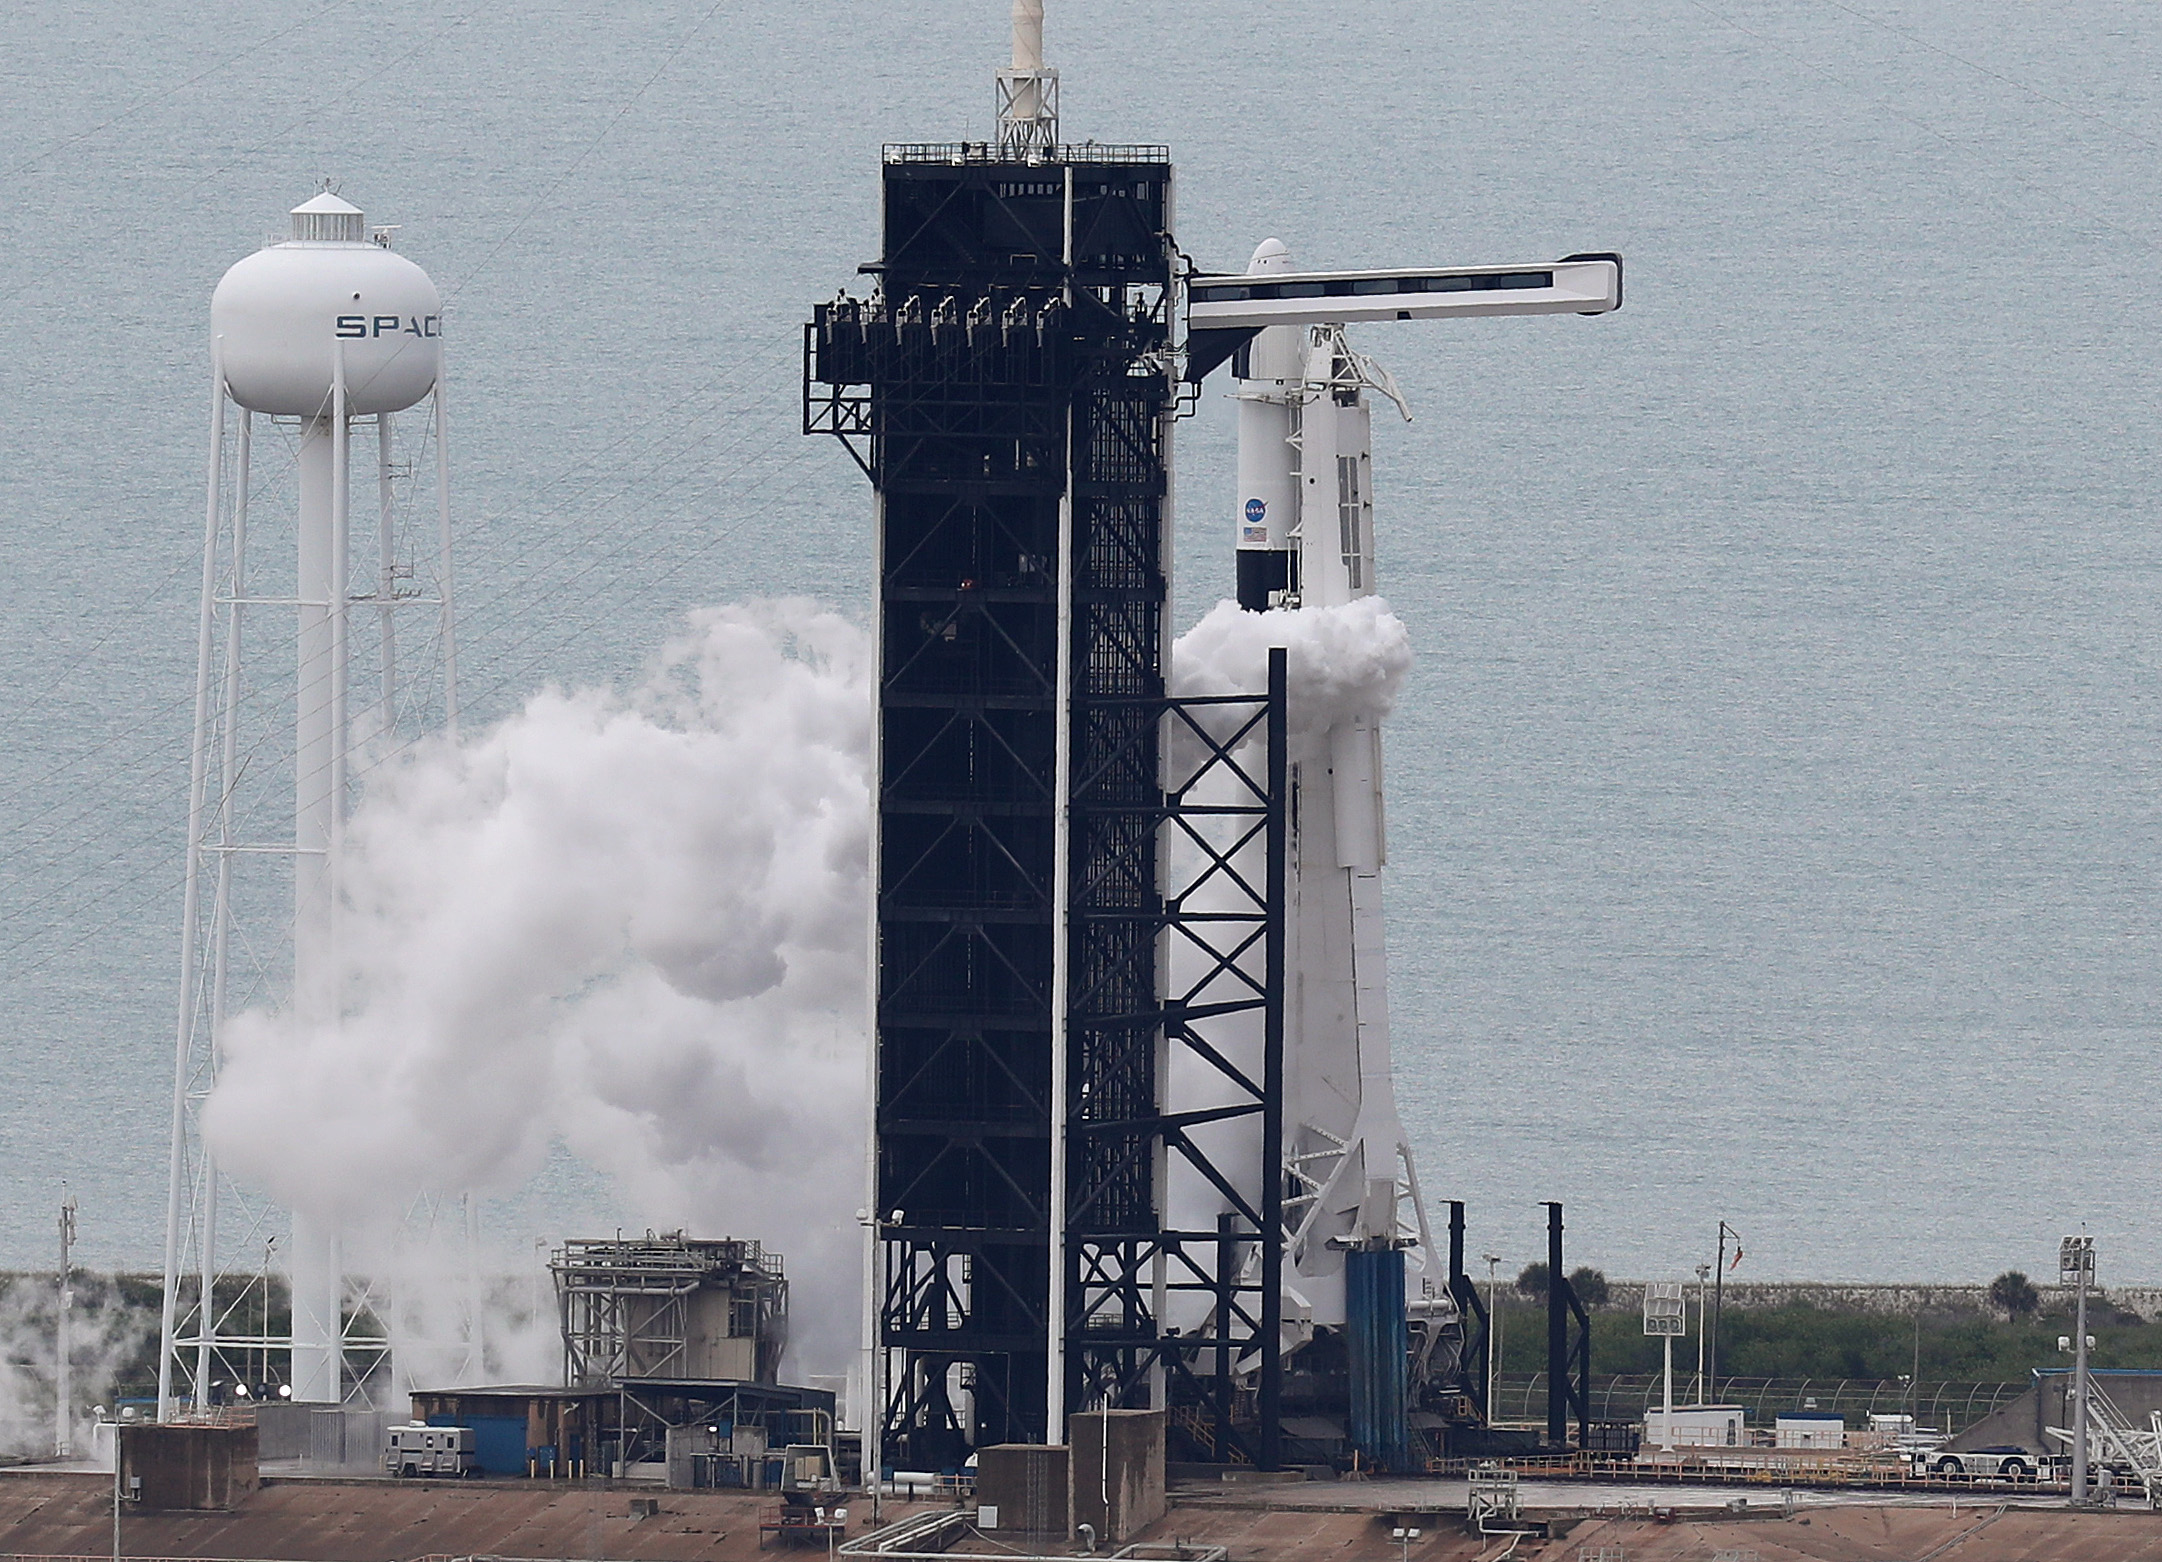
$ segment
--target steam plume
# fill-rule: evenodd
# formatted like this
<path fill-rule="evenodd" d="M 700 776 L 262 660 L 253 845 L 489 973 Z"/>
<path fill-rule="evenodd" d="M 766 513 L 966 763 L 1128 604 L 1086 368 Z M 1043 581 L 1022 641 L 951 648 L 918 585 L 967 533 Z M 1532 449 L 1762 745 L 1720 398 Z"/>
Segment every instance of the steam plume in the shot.
<path fill-rule="evenodd" d="M 796 599 L 700 611 L 631 692 L 546 690 L 487 732 L 427 748 L 381 775 L 351 822 L 339 938 L 346 980 L 341 1025 L 313 1025 L 264 1009 L 235 1018 L 204 1128 L 222 1165 L 279 1200 L 347 1230 L 362 1251 L 388 1252 L 383 1233 L 418 1195 L 518 1187 L 558 1141 L 613 1179 L 621 1205 L 639 1223 L 761 1239 L 786 1255 L 792 1276 L 792 1372 L 839 1369 L 853 1345 L 861 1175 L 871 675 L 868 638 L 841 617 Z M 1257 616 L 1221 602 L 1175 646 L 1174 687 L 1186 694 L 1253 692 L 1265 687 L 1268 648 L 1288 646 L 1295 757 L 1311 755 L 1337 721 L 1385 715 L 1410 660 L 1407 631 L 1380 599 Z"/>
<path fill-rule="evenodd" d="M 511 1189 L 531 1177 L 556 1141 L 614 1179 L 620 1203 L 638 1222 L 761 1239 L 788 1256 L 794 1276 L 794 1333 L 806 1365 L 839 1358 L 851 1334 L 860 1116 L 870 708 L 867 639 L 850 623 L 801 600 L 701 611 L 631 692 L 547 690 L 479 737 L 437 744 L 387 772 L 354 814 L 338 938 L 347 980 L 340 1025 L 307 1025 L 290 1014 L 251 1010 L 229 1025 L 224 1069 L 203 1121 L 220 1164 L 279 1200 L 352 1232 L 382 1227 L 420 1193 Z"/>
<path fill-rule="evenodd" d="M 1335 724 L 1363 716 L 1378 721 L 1388 713 L 1411 662 L 1409 631 L 1381 596 L 1369 596 L 1342 605 L 1256 613 L 1244 611 L 1234 602 L 1222 601 L 1176 641 L 1171 666 L 1173 690 L 1182 697 L 1257 693 L 1266 688 L 1268 651 L 1278 645 L 1287 649 L 1288 715 L 1295 760 L 1315 757 L 1316 747 Z"/>

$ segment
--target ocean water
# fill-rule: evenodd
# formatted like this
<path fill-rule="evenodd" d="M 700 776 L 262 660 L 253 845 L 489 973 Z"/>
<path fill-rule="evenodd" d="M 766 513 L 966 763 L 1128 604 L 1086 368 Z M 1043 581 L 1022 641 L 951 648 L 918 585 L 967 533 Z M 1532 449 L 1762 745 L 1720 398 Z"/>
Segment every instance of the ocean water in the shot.
<path fill-rule="evenodd" d="M 2142 1194 L 2162 1146 L 2152 1095 L 2161 1007 L 2156 415 L 2162 320 L 2145 291 L 2162 248 L 2162 13 L 2126 0 L 2045 8 L 2003 0 L 1594 0 L 1473 6 L 1052 0 L 1069 139 L 1168 142 L 1179 164 L 1180 244 L 1204 265 L 1232 269 L 1272 233 L 1314 265 L 1531 261 L 1591 248 L 1627 253 L 1628 304 L 1614 317 L 1363 329 L 1418 413 L 1377 423 L 1380 578 L 1420 651 L 1389 739 L 1393 993 L 1400 1088 L 1428 1197 L 1467 1199 L 1476 1251 L 1542 1257 L 1539 1199 L 1567 1202 L 1573 1257 L 1631 1275 L 1684 1274 L 1730 1221 L 1758 1278 L 1985 1278 L 2008 1266 L 2044 1272 L 2061 1230 L 2094 1230 L 2106 1281 L 2162 1275 L 2162 1236 Z M 773 7 L 688 0 L 17 3 L 0 36 L 0 1265 L 44 1263 L 61 1180 L 77 1192 L 87 1262 L 148 1266 L 160 1251 L 211 286 L 327 176 L 449 294 L 467 719 L 504 713 L 541 683 L 626 683 L 688 608 L 752 595 L 807 592 L 862 614 L 868 593 L 868 492 L 841 450 L 797 434 L 798 321 L 875 252 L 879 143 L 985 135 L 1006 26 L 1001 0 Z M 1232 450 L 1220 379 L 1180 435 L 1179 619 L 1189 622 L 1228 589 Z M 564 1165 L 498 1212 L 506 1247 L 627 1216 L 593 1180 Z"/>

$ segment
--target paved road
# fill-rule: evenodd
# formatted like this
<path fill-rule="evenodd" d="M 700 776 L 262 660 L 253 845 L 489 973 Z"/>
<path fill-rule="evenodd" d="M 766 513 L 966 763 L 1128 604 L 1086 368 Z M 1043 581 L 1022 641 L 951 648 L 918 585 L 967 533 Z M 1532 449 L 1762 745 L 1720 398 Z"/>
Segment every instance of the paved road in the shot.
<path fill-rule="evenodd" d="M 1955 1492 L 1949 1489 L 1915 1490 L 1877 1489 L 1851 1490 L 1798 1487 L 1585 1482 L 1523 1479 L 1518 1490 L 1527 1511 L 1641 1512 L 1652 1506 L 1721 1511 L 1738 1502 L 1757 1512 L 1781 1508 L 1790 1493 L 1795 1509 L 1856 1506 L 1969 1509 L 2004 1506 L 2048 1509 L 2066 1506 L 2062 1493 Z M 1174 1499 L 1182 1503 L 1331 1511 L 1464 1511 L 1469 1484 L 1463 1478 L 1314 1482 L 1277 1486 L 1238 1486 L 1217 1490 L 1196 1484 L 1176 1486 Z"/>

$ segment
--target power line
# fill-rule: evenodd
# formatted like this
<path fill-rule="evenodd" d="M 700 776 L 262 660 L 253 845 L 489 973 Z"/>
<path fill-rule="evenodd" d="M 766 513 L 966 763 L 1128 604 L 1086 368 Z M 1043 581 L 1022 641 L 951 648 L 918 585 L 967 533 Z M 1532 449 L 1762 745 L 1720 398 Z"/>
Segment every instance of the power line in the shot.
<path fill-rule="evenodd" d="M 2162 150 L 2162 144 L 2116 120 L 2066 101 L 1948 49 L 1920 35 L 1837 0 L 1820 0 L 1821 3 L 1901 38 L 1913 45 L 1950 60 L 1964 67 L 2067 112 L 2079 115 L 2152 149 Z"/>
<path fill-rule="evenodd" d="M 0 961 L 36 945 L 62 920 L 70 921 L 110 903 L 125 891 L 117 890 L 74 904 L 56 917 L 52 900 L 163 839 L 170 839 L 174 827 L 169 809 L 167 820 L 150 833 L 135 837 L 58 885 L 41 892 L 37 907 L 42 923 L 0 948 Z M 665 571 L 641 580 L 641 585 L 657 585 L 672 578 L 735 534 L 750 517 L 746 512 L 724 526 L 715 527 L 701 546 L 679 553 Z M 13 968 L 10 975 L 29 975 L 87 943 L 118 920 L 117 914 L 95 921 L 70 942 Z M 576 639 L 577 629 L 569 638 L 549 643 L 536 655 L 500 677 L 480 694 L 483 699 L 501 692 Z M 756 499 L 792 473 L 812 452 L 803 444 L 739 496 L 739 503 Z M 434 733 L 413 735 L 387 747 L 376 759 L 354 770 L 356 781 L 402 757 Z M 176 849 L 168 849 L 156 858 L 150 869 L 170 871 L 186 857 L 186 841 Z M 504 649 L 512 653 L 532 642 L 546 625 L 537 619 L 534 628 Z M 598 555 L 570 579 L 577 580 L 605 563 L 611 555 Z M 123 910 L 145 905 L 150 897 L 138 895 L 127 901 Z M 159 894 L 175 893 L 182 880 L 175 877 Z M 260 735 L 249 752 L 257 753 L 269 737 Z M 728 475 L 733 476 L 753 463 L 745 461 Z"/>
<path fill-rule="evenodd" d="M 648 78 L 626 99 L 616 112 L 578 155 L 536 199 L 502 236 L 497 243 L 467 275 L 445 292 L 446 301 L 483 272 L 569 178 L 578 170 L 643 96 L 685 50 L 727 0 L 715 1 Z"/>
<path fill-rule="evenodd" d="M 131 118 L 151 106 L 164 102 L 218 74 L 243 59 L 296 32 L 321 21 L 332 12 L 349 6 L 354 0 L 332 0 L 320 12 L 269 35 L 205 70 L 165 90 L 139 99 L 127 108 L 94 126 L 65 137 L 1 173 L 0 179 L 14 178 L 28 171 L 44 160 Z"/>
<path fill-rule="evenodd" d="M 1809 61 L 1770 36 L 1751 27 L 1703 0 L 1687 0 L 1688 4 L 1726 26 L 1757 41 L 1769 51 L 1843 89 L 1859 93 L 1862 89 L 1826 68 Z M 1993 172 L 2046 201 L 2053 200 L 2063 209 L 2116 234 L 2145 250 L 2162 253 L 2162 245 L 2016 174 L 2000 161 L 1993 166 Z M 1970 151 L 1973 147 L 1879 96 L 1876 105 L 1892 117 L 1958 151 Z M 2026 218 L 2030 215 L 1999 202 L 2008 215 Z M 1838 0 L 1822 0 L 1835 5 Z"/>
<path fill-rule="evenodd" d="M 622 500 L 639 478 L 658 470 L 648 460 L 653 450 L 676 440 L 680 449 L 696 449 L 717 436 L 715 431 L 683 445 L 673 428 L 662 428 L 641 444 L 630 460 L 607 472 L 596 471 L 588 483 L 535 513 L 542 516 L 561 515 L 565 518 L 532 541 L 546 543 L 578 524 L 592 524 L 592 508 L 573 508 L 604 483 L 616 482 L 615 490 L 599 503 L 606 505 Z M 172 697 L 134 720 L 69 753 L 0 794 L 9 801 L 53 781 L 114 746 L 170 720 L 192 704 L 192 690 Z M 483 630 L 490 620 L 488 609 L 531 596 L 530 577 L 524 582 L 472 600 L 460 618 L 461 630 Z M 728 381 L 732 373 L 763 351 L 774 356 L 772 348 L 753 348 L 670 406 L 677 420 L 695 415 L 695 400 Z M 70 806 L 66 801 L 36 812 L 16 815 L 0 831 L 0 841 L 16 837 Z M 102 801 L 82 798 L 74 811 L 28 841 L 33 846 L 51 839 L 70 823 L 102 810 Z M 256 649 L 251 661 L 290 650 L 297 641 L 297 626 L 291 626 Z M 765 432 L 751 425 L 738 424 L 720 449 L 726 454 Z M 252 683 L 243 697 L 243 707 L 253 706 L 268 693 L 282 697 L 283 690 Z M 589 457 L 568 469 L 540 490 L 569 480 L 572 474 L 597 467 L 597 457 Z M 637 531 L 616 537 L 617 544 L 640 541 L 667 523 L 655 520 Z M 293 464 L 289 442 L 284 448 L 287 460 L 270 475 L 272 483 L 284 478 Z M 468 530 L 505 518 L 505 511 L 468 524 Z M 636 438 L 635 430 L 604 448 L 603 455 Z M 550 566 L 573 554 L 568 548 L 550 557 Z M 662 491 L 663 496 L 682 486 L 680 478 Z M 531 551 L 531 541 L 521 545 L 521 555 Z M 175 574 L 192 560 L 183 558 Z"/>

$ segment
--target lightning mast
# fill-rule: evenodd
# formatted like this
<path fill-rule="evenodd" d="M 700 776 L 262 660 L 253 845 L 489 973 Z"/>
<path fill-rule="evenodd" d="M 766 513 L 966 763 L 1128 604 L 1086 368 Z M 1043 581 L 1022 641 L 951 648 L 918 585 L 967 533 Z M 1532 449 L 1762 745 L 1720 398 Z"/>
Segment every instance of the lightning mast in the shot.
<path fill-rule="evenodd" d="M 1056 153 L 1059 133 L 1059 72 L 1044 65 L 1043 0 L 1012 0 L 1012 65 L 998 72 L 996 112 L 999 154 L 1021 162 L 1040 161 Z"/>

